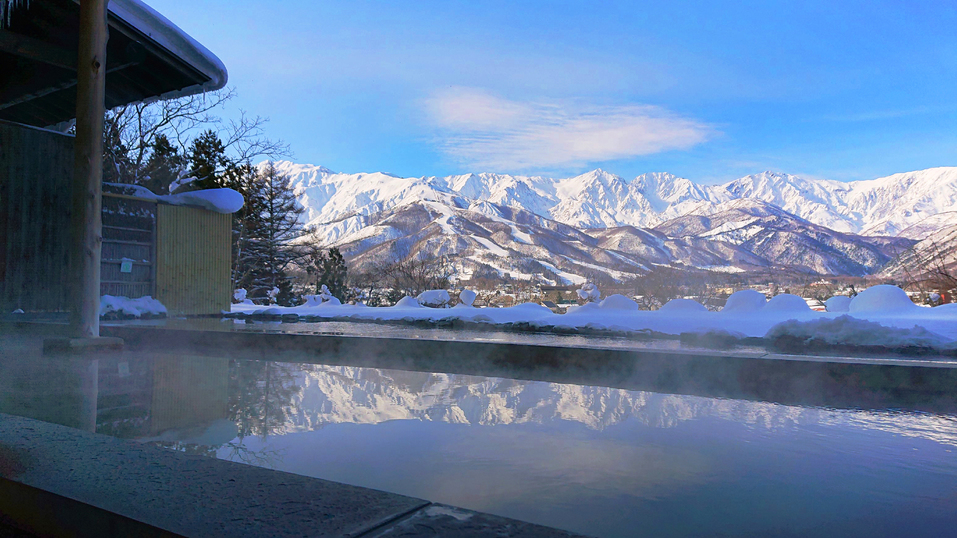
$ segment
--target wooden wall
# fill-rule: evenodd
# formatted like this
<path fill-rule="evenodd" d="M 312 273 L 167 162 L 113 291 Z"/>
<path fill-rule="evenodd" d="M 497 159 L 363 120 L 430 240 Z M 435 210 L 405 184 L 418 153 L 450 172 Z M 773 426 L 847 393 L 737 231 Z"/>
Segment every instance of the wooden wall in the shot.
<path fill-rule="evenodd" d="M 157 208 L 156 235 L 156 298 L 165 305 L 170 315 L 193 315 L 218 314 L 224 310 L 229 310 L 231 302 L 231 215 L 216 213 L 198 208 L 159 204 Z"/>
<path fill-rule="evenodd" d="M 157 203 L 120 195 L 103 193 L 103 240 L 101 248 L 101 295 L 107 295 L 131 297 L 154 296 L 155 230 Z M 122 273 L 122 264 L 124 259 L 133 260 L 130 273 Z"/>
<path fill-rule="evenodd" d="M 164 304 L 171 315 L 196 315 L 215 314 L 229 309 L 231 301 L 231 216 L 192 207 L 174 206 L 115 195 L 104 195 L 101 294 L 122 295 L 134 297 L 152 294 Z M 73 166 L 73 137 L 51 131 L 0 121 L 0 313 L 8 313 L 18 308 L 28 312 L 55 312 L 68 310 L 70 215 Z M 134 259 L 132 273 L 120 273 L 122 258 Z M 150 228 L 155 220 L 155 231 Z"/>
<path fill-rule="evenodd" d="M 68 295 L 69 231 L 73 166 L 73 137 L 46 130 L 0 121 L 0 312 L 7 313 L 17 308 L 29 311 L 66 311 Z"/>

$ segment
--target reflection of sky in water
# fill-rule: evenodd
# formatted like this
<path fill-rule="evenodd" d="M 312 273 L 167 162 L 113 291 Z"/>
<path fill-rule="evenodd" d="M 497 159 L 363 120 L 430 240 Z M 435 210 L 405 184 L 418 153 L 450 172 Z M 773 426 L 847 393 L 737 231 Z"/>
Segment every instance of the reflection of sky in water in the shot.
<path fill-rule="evenodd" d="M 288 380 L 296 385 L 269 436 L 253 435 L 217 451 L 220 457 L 237 458 L 236 444 L 249 454 L 268 454 L 255 462 L 292 472 L 392 491 L 602 536 L 710 534 L 716 532 L 740 535 L 865 534 L 871 536 L 936 533 L 957 523 L 952 507 L 957 506 L 957 422 L 954 417 L 928 414 L 819 409 L 754 402 L 492 378 L 343 367 L 286 365 L 296 371 Z"/>

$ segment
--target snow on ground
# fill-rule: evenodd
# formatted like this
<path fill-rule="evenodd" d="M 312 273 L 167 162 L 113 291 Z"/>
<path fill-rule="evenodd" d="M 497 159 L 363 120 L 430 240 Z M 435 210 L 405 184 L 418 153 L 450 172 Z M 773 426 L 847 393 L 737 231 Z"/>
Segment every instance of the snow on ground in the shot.
<path fill-rule="evenodd" d="M 116 314 L 122 316 L 128 316 L 139 318 L 145 315 L 155 316 L 166 315 L 167 311 L 164 305 L 159 301 L 148 296 L 132 299 L 122 296 L 117 296 L 105 295 L 100 297 L 100 307 L 99 314 L 101 317 L 111 314 Z M 250 306 L 244 304 L 239 306 Z"/>
<path fill-rule="evenodd" d="M 506 308 L 478 308 L 461 304 L 449 309 L 422 307 L 416 299 L 408 297 L 392 307 L 373 308 L 355 305 L 276 307 L 268 309 L 272 314 L 294 314 L 324 318 L 367 320 L 432 320 L 451 319 L 498 324 L 524 322 L 537 327 L 581 328 L 633 331 L 648 330 L 675 335 L 687 332 L 727 332 L 762 338 L 776 325 L 787 322 L 786 329 L 799 336 L 804 331 L 818 331 L 829 336 L 821 338 L 835 344 L 845 337 L 850 343 L 867 342 L 870 337 L 876 346 L 885 341 L 903 342 L 910 338 L 916 346 L 932 341 L 953 343 L 957 338 L 957 305 L 932 308 L 909 307 L 900 299 L 904 292 L 894 286 L 877 286 L 863 292 L 851 300 L 849 312 L 815 312 L 802 299 L 792 296 L 766 301 L 763 295 L 750 289 L 732 294 L 723 312 L 710 312 L 689 300 L 674 300 L 658 311 L 641 311 L 628 297 L 614 296 L 570 310 L 565 314 L 555 314 L 544 306 L 528 303 Z M 262 307 L 236 303 L 231 311 L 250 314 L 264 311 Z M 905 331 L 886 331 L 888 327 Z"/>

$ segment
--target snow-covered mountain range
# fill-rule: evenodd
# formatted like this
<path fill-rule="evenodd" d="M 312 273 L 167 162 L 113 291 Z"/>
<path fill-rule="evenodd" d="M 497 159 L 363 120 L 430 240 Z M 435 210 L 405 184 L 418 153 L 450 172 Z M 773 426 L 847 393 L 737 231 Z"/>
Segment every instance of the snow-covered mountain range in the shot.
<path fill-rule="evenodd" d="M 357 174 L 335 173 L 323 167 L 279 161 L 277 167 L 292 178 L 311 223 L 322 223 L 335 221 L 354 214 L 371 214 L 417 200 L 460 201 L 455 207 L 466 207 L 474 202 L 487 202 L 523 209 L 544 217 L 579 228 L 589 228 L 622 226 L 653 227 L 667 220 L 690 213 L 707 213 L 721 203 L 744 198 L 764 201 L 816 224 L 838 231 L 866 235 L 894 235 L 930 216 L 947 211 L 957 211 L 957 167 L 943 167 L 899 174 L 872 180 L 849 182 L 801 178 L 793 175 L 767 172 L 751 175 L 720 185 L 698 185 L 689 180 L 665 173 L 644 174 L 629 181 L 600 169 L 570 178 L 559 179 L 486 173 L 439 177 L 404 178 L 383 173 Z"/>
<path fill-rule="evenodd" d="M 373 258 L 389 252 L 421 256 L 456 255 L 463 276 L 482 268 L 519 278 L 577 282 L 598 270 L 616 279 L 660 264 L 675 264 L 740 273 L 778 265 L 823 274 L 865 274 L 879 269 L 928 233 L 957 223 L 957 167 L 931 169 L 848 183 L 767 172 L 748 176 L 720 185 L 703 185 L 666 173 L 650 173 L 628 180 L 600 169 L 565 179 L 484 173 L 441 177 L 405 178 L 383 173 L 342 174 L 317 166 L 279 161 L 276 168 L 290 176 L 309 225 L 316 227 L 320 243 L 340 247 L 349 258 Z"/>

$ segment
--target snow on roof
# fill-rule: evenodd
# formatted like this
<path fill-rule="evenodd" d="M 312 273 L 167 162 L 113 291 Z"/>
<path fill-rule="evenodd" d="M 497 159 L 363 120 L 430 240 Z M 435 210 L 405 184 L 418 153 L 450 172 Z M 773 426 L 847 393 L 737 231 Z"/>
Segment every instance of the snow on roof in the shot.
<path fill-rule="evenodd" d="M 195 85 L 163 94 L 159 98 L 166 99 L 220 89 L 226 85 L 228 78 L 226 67 L 218 57 L 172 22 L 140 0 L 110 0 L 108 8 L 110 12 L 150 39 L 187 63 L 208 77 L 209 81 L 200 85 Z"/>
<path fill-rule="evenodd" d="M 157 195 L 148 189 L 138 185 L 111 183 L 104 183 L 104 186 L 118 193 L 144 199 L 172 205 L 189 205 L 198 206 L 211 211 L 226 214 L 231 214 L 240 210 L 244 204 L 244 198 L 239 192 L 228 188 L 221 188 L 192 191 L 168 195 Z"/>

